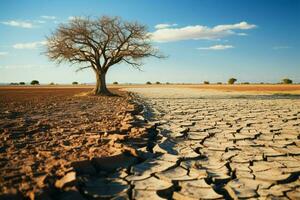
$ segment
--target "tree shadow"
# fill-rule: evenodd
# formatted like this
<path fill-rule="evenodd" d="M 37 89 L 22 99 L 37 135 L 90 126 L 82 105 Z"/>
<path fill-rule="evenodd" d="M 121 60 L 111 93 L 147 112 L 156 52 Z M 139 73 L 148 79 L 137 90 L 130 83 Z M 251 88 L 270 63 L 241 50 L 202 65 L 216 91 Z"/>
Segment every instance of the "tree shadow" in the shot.
<path fill-rule="evenodd" d="M 96 96 L 101 97 L 101 96 L 104 97 L 121 97 L 123 96 L 115 92 L 108 91 L 107 93 L 99 94 L 95 94 L 95 93 L 94 89 L 86 92 L 82 92 L 75 95 L 73 96 L 78 97 L 91 96 L 98 97 Z"/>

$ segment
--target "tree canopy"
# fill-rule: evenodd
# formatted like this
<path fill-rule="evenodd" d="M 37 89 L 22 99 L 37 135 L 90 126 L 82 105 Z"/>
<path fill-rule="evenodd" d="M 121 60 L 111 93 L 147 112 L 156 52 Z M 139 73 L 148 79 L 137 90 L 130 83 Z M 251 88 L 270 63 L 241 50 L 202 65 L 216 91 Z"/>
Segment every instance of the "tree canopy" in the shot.
<path fill-rule="evenodd" d="M 233 84 L 238 80 L 235 78 L 231 78 L 228 80 L 228 84 Z"/>
<path fill-rule="evenodd" d="M 121 20 L 119 17 L 109 17 L 105 16 L 98 19 L 93 20 L 89 18 L 76 18 L 65 24 L 61 24 L 51 36 L 47 38 L 47 54 L 51 60 L 57 61 L 59 63 L 67 61 L 78 66 L 77 71 L 91 67 L 99 78 L 99 84 L 105 85 L 105 75 L 110 67 L 119 63 L 126 63 L 139 70 L 142 64 L 141 59 L 147 57 L 155 57 L 159 58 L 163 57 L 156 48 L 153 47 L 150 40 L 150 36 L 145 25 L 140 24 L 137 22 L 129 22 Z"/>

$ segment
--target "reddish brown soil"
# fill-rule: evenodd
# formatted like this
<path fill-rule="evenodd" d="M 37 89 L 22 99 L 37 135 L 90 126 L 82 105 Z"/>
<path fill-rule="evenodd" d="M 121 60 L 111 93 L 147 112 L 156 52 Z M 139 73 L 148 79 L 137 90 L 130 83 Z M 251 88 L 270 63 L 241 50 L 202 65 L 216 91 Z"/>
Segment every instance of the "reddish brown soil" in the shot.
<path fill-rule="evenodd" d="M 116 89 L 111 90 L 121 96 L 104 97 L 102 96 L 73 96 L 76 94 L 89 91 L 89 88 L 59 88 L 1 87 L 0 92 L 0 191 L 0 195 L 4 193 L 16 193 L 20 191 L 25 194 L 39 187 L 45 187 L 38 181 L 47 177 L 49 185 L 54 182 L 50 177 L 62 177 L 71 167 L 77 161 L 90 160 L 94 158 L 106 156 L 115 154 L 121 151 L 122 145 L 114 145 L 114 141 L 124 138 L 124 134 L 131 139 L 142 134 L 140 130 L 132 129 L 128 122 L 133 118 L 129 115 L 128 110 L 132 111 L 134 106 L 129 103 L 130 99 L 127 93 L 121 92 Z"/>

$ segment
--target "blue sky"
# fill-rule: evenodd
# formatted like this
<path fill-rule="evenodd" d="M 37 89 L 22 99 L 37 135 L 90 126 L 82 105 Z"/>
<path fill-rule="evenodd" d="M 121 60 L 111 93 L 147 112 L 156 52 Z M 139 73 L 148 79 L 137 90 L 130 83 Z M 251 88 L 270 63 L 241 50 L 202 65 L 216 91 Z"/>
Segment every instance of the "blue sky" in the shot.
<path fill-rule="evenodd" d="M 241 82 L 278 82 L 283 78 L 288 77 L 296 82 L 300 82 L 300 1 L 294 0 L 194 0 L 150 0 L 89 0 L 85 1 L 73 0 L 0 0 L 0 82 L 16 82 L 23 81 L 28 82 L 36 78 L 43 83 L 68 83 L 75 81 L 89 83 L 94 82 L 94 73 L 88 69 L 82 72 L 75 72 L 76 68 L 67 64 L 57 65 L 51 62 L 42 53 L 45 49 L 45 37 L 55 30 L 59 23 L 65 23 L 73 16 L 85 16 L 98 17 L 104 15 L 119 16 L 126 20 L 134 20 L 147 25 L 153 36 L 153 45 L 159 48 L 169 58 L 158 60 L 153 58 L 144 60 L 143 72 L 135 70 L 124 64 L 112 67 L 108 74 L 108 82 L 117 81 L 123 83 L 143 83 L 147 81 L 176 82 L 197 83 L 206 80 L 211 82 L 226 81 L 231 77 L 235 77 Z"/>

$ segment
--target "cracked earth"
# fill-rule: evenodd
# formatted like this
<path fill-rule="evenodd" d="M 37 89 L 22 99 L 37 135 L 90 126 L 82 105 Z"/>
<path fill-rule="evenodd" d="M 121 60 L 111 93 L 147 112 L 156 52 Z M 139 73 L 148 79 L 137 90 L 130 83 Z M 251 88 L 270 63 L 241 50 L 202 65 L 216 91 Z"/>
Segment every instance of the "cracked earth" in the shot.
<path fill-rule="evenodd" d="M 78 159 L 71 159 L 73 165 L 65 170 L 54 180 L 45 175 L 43 179 L 37 179 L 36 190 L 30 193 L 27 199 L 55 199 L 66 200 L 103 199 L 173 199 L 177 200 L 210 199 L 300 199 L 300 105 L 299 96 L 251 95 L 244 93 L 211 92 L 182 88 L 151 88 L 135 88 L 127 89 L 134 94 L 136 102 L 135 107 L 140 108 L 130 110 L 135 115 L 126 121 L 126 131 L 134 132 L 139 125 L 145 131 L 144 140 L 125 142 L 117 138 L 109 141 L 105 147 L 113 149 L 130 148 L 124 152 L 119 151 L 98 158 L 92 157 L 86 160 Z M 25 199 L 17 196 L 0 196 L 0 199 Z M 92 139 L 99 134 L 93 135 L 84 134 L 84 138 Z M 111 133 L 108 137 L 119 136 Z M 69 142 L 76 146 L 76 141 Z"/>
<path fill-rule="evenodd" d="M 159 88 L 137 88 L 129 90 L 135 92 L 154 113 L 154 118 L 159 119 L 160 138 L 151 150 L 154 154 L 161 153 L 161 156 L 146 161 L 131 168 L 132 175 L 125 179 L 132 181 L 133 189 L 133 198 L 138 199 L 148 198 L 155 199 L 165 198 L 174 199 L 281 199 L 300 199 L 300 103 L 299 99 L 290 99 L 273 96 L 257 96 L 253 95 L 247 96 L 222 94 L 218 95 L 207 95 L 194 90 Z"/>

